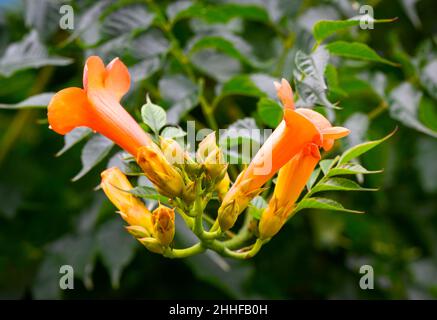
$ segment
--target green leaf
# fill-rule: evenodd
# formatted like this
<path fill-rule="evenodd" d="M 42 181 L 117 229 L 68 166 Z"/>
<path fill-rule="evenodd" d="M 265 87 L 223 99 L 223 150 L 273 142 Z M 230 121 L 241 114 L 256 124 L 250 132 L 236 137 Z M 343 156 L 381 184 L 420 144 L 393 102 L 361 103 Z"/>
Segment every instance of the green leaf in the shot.
<path fill-rule="evenodd" d="M 219 145 L 225 153 L 229 147 L 237 146 L 244 141 L 248 143 L 255 143 L 258 147 L 261 143 L 261 133 L 255 122 L 254 118 L 243 118 L 230 125 L 226 130 L 225 133 L 220 135 Z M 256 134 L 258 131 L 259 135 Z"/>
<path fill-rule="evenodd" d="M 325 191 L 341 190 L 344 191 L 376 191 L 377 189 L 364 188 L 362 187 L 354 181 L 350 180 L 351 179 L 339 178 L 331 178 L 326 181 L 322 183 L 317 184 L 312 190 L 313 193 Z"/>
<path fill-rule="evenodd" d="M 102 258 L 102 262 L 108 270 L 110 274 L 112 287 L 118 289 L 122 271 L 129 263 L 133 259 L 135 250 L 138 246 L 133 237 L 128 234 L 122 225 L 121 219 L 113 219 L 103 224 L 98 230 L 97 237 L 98 250 Z"/>
<path fill-rule="evenodd" d="M 147 186 L 138 186 L 128 191 L 126 191 L 138 197 L 147 199 L 156 200 L 161 202 L 167 204 L 169 203 L 168 198 L 159 194 L 153 187 Z"/>
<path fill-rule="evenodd" d="M 262 65 L 254 55 L 251 48 L 245 41 L 245 40 L 235 35 L 230 33 L 225 33 L 223 32 L 216 35 L 209 35 L 205 36 L 203 35 L 196 37 L 189 43 L 188 48 L 190 54 L 204 49 L 211 48 L 215 49 L 228 55 L 233 58 L 237 59 L 244 63 L 251 66 L 258 67 Z"/>
<path fill-rule="evenodd" d="M 178 127 L 166 127 L 162 130 L 161 135 L 161 136 L 165 138 L 169 138 L 173 139 L 176 138 L 180 138 L 186 136 L 187 134 L 184 130 Z"/>
<path fill-rule="evenodd" d="M 221 83 L 222 83 L 242 72 L 242 66 L 240 61 L 220 52 L 218 52 L 212 49 L 208 49 L 197 52 L 191 56 L 191 62 L 198 70 Z"/>
<path fill-rule="evenodd" d="M 312 187 L 317 180 L 318 177 L 321 171 L 321 169 L 320 168 L 316 168 L 312 173 L 309 179 L 308 180 L 306 185 L 308 190 L 311 190 Z"/>
<path fill-rule="evenodd" d="M 181 19 L 194 18 L 199 18 L 209 23 L 226 23 L 234 18 L 241 18 L 249 20 L 264 22 L 268 22 L 269 18 L 267 12 L 262 7 L 253 5 L 232 4 L 232 3 L 213 6 L 208 6 L 200 3 L 196 3 L 190 6 L 185 5 L 182 9 L 177 7 L 171 8 L 170 11 L 173 24 Z"/>
<path fill-rule="evenodd" d="M 283 110 L 281 106 L 277 102 L 272 99 L 263 97 L 258 101 L 257 106 L 257 110 L 261 120 L 267 125 L 273 128 L 276 128 L 278 124 L 279 124 L 283 117 Z"/>
<path fill-rule="evenodd" d="M 40 94 L 29 97 L 22 101 L 18 103 L 14 104 L 6 104 L 0 103 L 0 109 L 12 109 L 33 108 L 46 108 L 54 94 L 55 93 L 44 93 Z"/>
<path fill-rule="evenodd" d="M 424 96 L 420 102 L 419 107 L 418 114 L 418 118 L 425 126 L 429 128 L 435 132 L 437 132 L 437 108 L 436 108 L 434 100 L 431 99 L 425 96 Z M 436 87 L 436 92 L 437 90 L 437 85 Z M 436 98 L 437 96 L 437 91 L 436 93 Z"/>
<path fill-rule="evenodd" d="M 229 80 L 223 85 L 221 93 L 222 96 L 235 95 L 242 95 L 247 96 L 262 97 L 266 95 L 265 93 L 256 86 L 248 75 L 237 75 Z"/>
<path fill-rule="evenodd" d="M 62 149 L 56 153 L 56 156 L 60 156 L 70 149 L 75 145 L 91 134 L 92 130 L 86 127 L 79 127 L 74 129 L 68 133 L 64 136 L 64 145 Z"/>
<path fill-rule="evenodd" d="M 40 41 L 37 33 L 34 29 L 21 41 L 9 45 L 0 60 L 0 74 L 8 77 L 20 70 L 31 68 L 37 68 L 48 65 L 61 66 L 70 64 L 74 61 L 68 58 L 49 55 L 46 48 Z"/>
<path fill-rule="evenodd" d="M 188 78 L 180 74 L 162 77 L 159 83 L 159 91 L 161 92 L 163 99 L 171 104 L 171 106 L 167 112 L 167 121 L 174 124 L 178 123 L 182 117 L 183 117 L 198 104 L 198 86 Z"/>
<path fill-rule="evenodd" d="M 157 71 L 158 71 L 161 65 L 161 61 L 159 57 L 152 57 L 147 59 L 146 59 L 134 65 L 129 67 L 129 72 L 131 76 L 131 78 L 133 82 L 137 82 L 148 78 Z"/>
<path fill-rule="evenodd" d="M 142 106 L 141 113 L 143 121 L 146 125 L 150 127 L 155 134 L 159 134 L 159 131 L 165 126 L 167 122 L 167 118 L 165 110 L 161 107 L 152 103 L 149 97 L 147 97 L 147 101 L 145 105 Z"/>
<path fill-rule="evenodd" d="M 409 127 L 429 135 L 433 137 L 437 138 L 437 132 L 427 127 L 419 121 L 418 116 L 418 111 L 420 102 L 422 98 L 422 93 L 416 89 L 408 82 L 404 82 L 392 90 L 390 94 L 390 113 L 391 117 L 399 121 L 405 125 Z"/>
<path fill-rule="evenodd" d="M 326 92 L 328 88 L 325 82 L 325 70 L 328 64 L 329 58 L 330 58 L 329 53 L 324 46 L 319 46 L 316 51 L 308 55 L 300 50 L 296 53 L 295 60 L 295 64 L 298 72 L 295 72 L 294 76 L 296 80 L 296 88 L 299 93 L 299 97 L 302 101 L 298 100 L 297 105 L 303 104 L 305 106 L 319 104 L 333 109 L 337 107 L 331 103 L 326 96 Z"/>
<path fill-rule="evenodd" d="M 145 5 L 136 4 L 132 4 L 134 5 L 125 6 L 113 11 L 107 15 L 105 14 L 101 17 L 104 18 L 103 22 L 100 28 L 100 32 L 106 36 L 112 38 L 120 35 L 126 33 L 138 32 L 140 30 L 144 30 L 148 29 L 151 25 L 155 17 L 155 15 L 147 11 Z"/>
<path fill-rule="evenodd" d="M 387 64 L 394 66 L 398 66 L 398 65 L 388 60 L 381 57 L 372 49 L 365 44 L 357 42 L 336 41 L 326 45 L 326 47 L 331 54 L 347 58 L 370 61 L 379 62 Z"/>
<path fill-rule="evenodd" d="M 79 18 L 77 23 L 75 23 L 74 31 L 66 41 L 67 44 L 78 38 L 82 36 L 82 40 L 89 40 L 87 36 L 87 32 L 95 34 L 90 38 L 94 38 L 98 31 L 96 31 L 99 21 L 99 17 L 105 9 L 111 2 L 108 0 L 100 0 L 102 1 L 95 2 L 92 6 L 87 8 L 84 12 Z M 84 41 L 88 43 L 90 42 L 94 43 L 99 39 L 91 39 L 95 41 Z"/>
<path fill-rule="evenodd" d="M 248 211 L 255 219 L 259 220 L 264 210 L 267 206 L 267 203 L 265 199 L 260 196 L 258 196 L 251 200 Z"/>
<path fill-rule="evenodd" d="M 381 23 L 385 23 L 392 22 L 396 20 L 396 18 L 392 19 L 373 19 L 372 17 L 363 15 L 364 16 L 359 16 L 346 20 L 321 20 L 316 23 L 313 28 L 313 34 L 316 41 L 320 43 L 328 37 L 339 31 L 347 29 L 354 26 L 359 26 L 362 19 L 367 19 L 366 22 Z"/>
<path fill-rule="evenodd" d="M 360 211 L 352 210 L 344 208 L 341 204 L 331 199 L 315 197 L 313 198 L 303 199 L 303 200 L 299 202 L 298 206 L 296 207 L 295 212 L 299 211 L 303 209 L 309 209 L 307 208 L 325 210 L 339 211 L 353 213 L 361 214 L 364 212 Z"/>
<path fill-rule="evenodd" d="M 326 175 L 329 170 L 333 164 L 336 159 L 324 159 L 319 162 L 319 165 L 324 175 Z"/>
<path fill-rule="evenodd" d="M 437 140 L 426 136 L 420 138 L 417 142 L 417 151 L 415 154 L 414 163 L 419 176 L 421 182 L 421 186 L 426 192 L 431 193 L 437 191 L 437 167 L 435 164 L 437 157 Z"/>
<path fill-rule="evenodd" d="M 343 165 L 353 159 L 358 157 L 363 154 L 369 151 L 380 144 L 388 139 L 395 134 L 396 130 L 395 130 L 383 138 L 378 140 L 365 142 L 366 143 L 359 144 L 347 150 L 342 154 L 340 158 L 337 166 Z"/>
<path fill-rule="evenodd" d="M 368 170 L 361 166 L 361 165 L 353 163 L 346 163 L 334 168 L 333 168 L 328 172 L 327 176 L 332 177 L 332 176 L 343 175 L 365 174 L 372 174 L 379 173 L 383 172 L 383 170 L 371 171 Z"/>
<path fill-rule="evenodd" d="M 103 136 L 98 134 L 94 136 L 87 142 L 82 150 L 81 159 L 82 164 L 82 168 L 78 174 L 71 181 L 76 181 L 83 177 L 87 173 L 107 156 L 114 145 L 112 141 Z"/>

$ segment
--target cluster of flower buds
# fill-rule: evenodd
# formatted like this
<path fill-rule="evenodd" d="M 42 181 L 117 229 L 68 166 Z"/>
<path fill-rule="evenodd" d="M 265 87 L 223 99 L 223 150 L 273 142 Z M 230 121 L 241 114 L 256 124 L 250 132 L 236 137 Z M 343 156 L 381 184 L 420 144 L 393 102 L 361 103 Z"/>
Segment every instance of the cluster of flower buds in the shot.
<path fill-rule="evenodd" d="M 331 150 L 335 139 L 346 136 L 350 130 L 340 127 L 333 127 L 325 117 L 310 109 L 295 109 L 292 90 L 288 82 L 275 83 L 278 95 L 284 107 L 283 120 L 261 147 L 249 165 L 238 176 L 232 186 L 224 156 L 216 141 L 215 132 L 211 133 L 200 142 L 196 153 L 193 157 L 175 140 L 161 137 L 156 144 L 118 102 L 129 89 L 130 79 L 127 69 L 117 58 L 106 67 L 99 57 L 90 57 L 87 61 L 84 73 L 84 89 L 70 88 L 58 92 L 53 98 L 48 109 L 48 118 L 52 129 L 63 135 L 78 126 L 87 126 L 111 139 L 133 156 L 143 173 L 166 200 L 166 206 L 161 204 L 151 213 L 144 202 L 132 194 L 133 187 L 126 176 L 116 167 L 103 171 L 101 186 L 106 195 L 118 209 L 121 216 L 128 224 L 127 230 L 151 251 L 171 257 L 184 257 L 210 249 L 230 257 L 247 258 L 256 254 L 262 244 L 276 234 L 290 217 L 295 203 L 321 157 L 319 149 Z M 262 192 L 266 182 L 279 173 L 273 194 L 258 223 L 250 220 L 241 228 L 244 232 L 232 239 L 227 239 L 240 214 L 248 207 L 251 200 Z M 198 236 L 199 244 L 183 249 L 172 248 L 175 234 L 175 212 L 181 215 L 187 225 Z M 210 217 L 204 211 L 210 199 L 219 199 L 218 215 Z M 258 238 L 254 244 L 247 246 L 247 235 Z M 210 226 L 206 231 L 204 220 L 208 220 Z M 239 247 L 244 249 L 234 250 Z"/>

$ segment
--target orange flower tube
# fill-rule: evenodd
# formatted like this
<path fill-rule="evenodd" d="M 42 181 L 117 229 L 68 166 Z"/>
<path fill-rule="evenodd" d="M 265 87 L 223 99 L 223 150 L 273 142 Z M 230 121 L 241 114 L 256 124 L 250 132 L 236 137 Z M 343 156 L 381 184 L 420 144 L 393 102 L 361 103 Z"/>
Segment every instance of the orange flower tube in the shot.
<path fill-rule="evenodd" d="M 284 166 L 279 171 L 276 186 L 272 197 L 265 211 L 264 211 L 259 224 L 259 233 L 261 239 L 266 239 L 271 237 L 276 234 L 287 220 L 295 202 L 304 188 L 314 169 L 321 158 L 318 146 L 313 143 L 309 143 L 305 148 Z"/>
<path fill-rule="evenodd" d="M 246 170 L 241 173 L 234 184 L 224 198 L 221 206 L 219 209 L 219 220 L 220 226 L 223 231 L 227 230 L 233 226 L 240 213 L 245 209 L 252 198 L 261 192 L 261 187 L 282 167 L 306 147 L 309 143 L 313 143 L 317 146 L 323 146 L 326 151 L 332 148 L 335 139 L 345 136 L 349 133 L 348 129 L 340 127 L 332 127 L 328 120 L 322 115 L 310 109 L 302 108 L 294 109 L 292 90 L 288 82 L 283 78 L 281 84 L 275 83 L 278 95 L 284 106 L 284 119 L 262 146 L 253 159 Z"/>
<path fill-rule="evenodd" d="M 84 126 L 88 127 L 95 131 L 100 133 L 113 141 L 135 157 L 139 147 L 149 145 L 151 140 L 129 113 L 120 105 L 119 100 L 128 92 L 130 85 L 130 76 L 127 68 L 117 57 L 105 67 L 101 59 L 96 56 L 92 56 L 87 59 L 84 70 L 83 81 L 84 89 L 73 87 L 64 89 L 55 94 L 48 106 L 48 120 L 51 128 L 56 132 L 63 135 L 77 127 Z"/>

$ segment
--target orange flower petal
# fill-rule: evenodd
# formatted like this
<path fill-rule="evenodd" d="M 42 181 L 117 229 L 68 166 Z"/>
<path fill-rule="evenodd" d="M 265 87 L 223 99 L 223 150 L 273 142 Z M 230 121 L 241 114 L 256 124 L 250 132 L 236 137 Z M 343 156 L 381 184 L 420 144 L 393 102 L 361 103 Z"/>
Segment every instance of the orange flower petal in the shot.
<path fill-rule="evenodd" d="M 294 109 L 294 104 L 292 88 L 287 80 L 283 78 L 280 85 L 278 82 L 274 82 L 275 87 L 277 91 L 277 94 L 282 103 L 286 109 Z"/>
<path fill-rule="evenodd" d="M 97 56 L 90 56 L 87 60 L 85 64 L 83 78 L 83 85 L 85 90 L 88 90 L 89 87 L 103 87 L 105 79 L 106 71 L 104 64 L 101 58 Z"/>
<path fill-rule="evenodd" d="M 274 198 L 277 199 L 279 207 L 284 207 L 290 210 L 292 206 L 296 201 L 304 188 L 314 169 L 321 158 L 319 151 L 318 146 L 313 143 L 309 143 L 279 171 L 277 182 L 274 192 Z"/>
<path fill-rule="evenodd" d="M 89 115 L 88 111 L 90 107 L 86 93 L 83 89 L 73 87 L 71 88 L 63 89 L 54 95 L 48 106 L 48 120 L 51 128 L 56 132 L 60 134 L 66 134 L 76 127 L 81 126 L 89 126 Z"/>
<path fill-rule="evenodd" d="M 330 122 L 321 114 L 311 109 L 305 108 L 299 108 L 295 110 L 297 111 L 296 112 L 304 116 L 310 120 L 318 129 L 320 131 L 321 131 L 326 128 L 330 128 L 331 126 Z"/>
<path fill-rule="evenodd" d="M 329 127 L 331 128 L 326 128 L 322 130 L 321 130 L 323 138 L 323 150 L 328 151 L 333 147 L 335 140 L 346 136 L 350 133 L 350 130 L 346 128 L 340 127 Z"/>
<path fill-rule="evenodd" d="M 130 85 L 130 77 L 128 69 L 125 65 L 119 58 L 115 58 L 107 65 L 106 70 L 106 76 L 104 82 L 105 88 L 112 92 L 116 97 L 118 101 L 129 91 Z"/>
<path fill-rule="evenodd" d="M 350 133 L 350 130 L 346 128 L 342 127 L 329 127 L 331 128 L 326 128 L 322 130 L 321 129 L 322 136 L 323 134 L 324 139 L 339 139 L 346 136 Z"/>

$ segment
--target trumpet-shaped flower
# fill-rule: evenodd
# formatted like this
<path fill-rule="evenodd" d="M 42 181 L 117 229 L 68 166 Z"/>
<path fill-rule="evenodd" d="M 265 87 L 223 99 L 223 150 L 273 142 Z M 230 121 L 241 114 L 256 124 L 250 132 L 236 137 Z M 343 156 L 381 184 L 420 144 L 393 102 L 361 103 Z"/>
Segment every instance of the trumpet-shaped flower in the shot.
<path fill-rule="evenodd" d="M 318 147 L 315 143 L 310 143 L 294 157 L 283 167 L 279 171 L 274 193 L 270 201 L 261 218 L 259 225 L 259 233 L 261 239 L 269 238 L 276 234 L 287 220 L 295 202 L 304 188 L 314 169 L 321 158 Z"/>
<path fill-rule="evenodd" d="M 51 129 L 60 134 L 65 134 L 77 127 L 86 126 L 112 140 L 126 151 L 135 156 L 139 147 L 151 144 L 151 140 L 129 113 L 120 105 L 119 100 L 128 92 L 130 85 L 130 76 L 127 68 L 117 57 L 105 67 L 101 59 L 96 56 L 90 56 L 86 62 L 83 77 L 83 89 L 74 87 L 64 89 L 55 94 L 48 106 L 48 119 Z"/>
<path fill-rule="evenodd" d="M 113 167 L 101 172 L 101 178 L 102 176 L 101 186 L 106 195 L 110 200 L 118 209 L 121 216 L 130 226 L 135 226 L 137 231 L 149 236 L 153 235 L 154 229 L 152 219 L 152 214 L 146 207 L 144 203 L 129 192 L 133 187 L 125 175 L 117 167 Z"/>
<path fill-rule="evenodd" d="M 291 88 L 288 82 L 283 78 L 281 84 L 275 83 L 279 97 L 284 106 L 284 119 L 266 141 L 256 154 L 246 170 L 241 173 L 234 184 L 224 198 L 221 206 L 219 209 L 219 221 L 221 229 L 225 231 L 233 226 L 240 213 L 245 209 L 252 198 L 261 192 L 261 187 L 288 162 L 310 143 L 324 147 L 327 151 L 332 147 L 334 140 L 347 135 L 350 130 L 340 127 L 332 127 L 328 120 L 322 115 L 312 110 L 303 108 L 294 109 L 293 97 Z"/>

